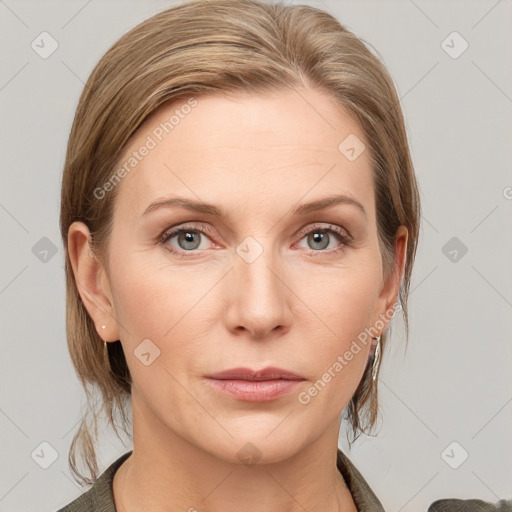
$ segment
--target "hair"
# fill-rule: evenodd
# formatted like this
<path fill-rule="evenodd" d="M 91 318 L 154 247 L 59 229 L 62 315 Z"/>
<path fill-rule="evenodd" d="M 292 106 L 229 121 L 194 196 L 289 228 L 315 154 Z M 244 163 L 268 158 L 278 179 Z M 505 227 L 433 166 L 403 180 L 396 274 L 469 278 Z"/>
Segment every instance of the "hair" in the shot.
<path fill-rule="evenodd" d="M 79 295 L 69 258 L 67 239 L 69 227 L 75 221 L 85 222 L 91 233 L 93 250 L 108 270 L 108 246 L 117 187 L 100 199 L 93 192 L 111 178 L 130 139 L 145 120 L 165 103 L 219 93 L 245 93 L 258 94 L 308 87 L 324 92 L 355 117 L 368 140 L 375 192 L 378 236 L 384 275 L 388 277 L 394 268 L 394 240 L 398 226 L 405 225 L 408 231 L 405 266 L 400 284 L 399 299 L 408 338 L 407 300 L 420 223 L 420 199 L 408 145 L 403 116 L 396 90 L 378 52 L 372 53 L 369 43 L 358 37 L 327 12 L 305 5 L 288 5 L 252 0 L 193 0 L 169 8 L 147 19 L 122 36 L 103 56 L 93 70 L 81 94 L 70 133 L 62 178 L 60 228 L 65 250 L 67 341 L 72 361 L 86 394 L 88 408 L 71 443 L 68 460 L 76 481 L 89 484 L 98 478 L 98 469 L 95 449 L 98 417 L 102 410 L 119 438 L 114 418 L 119 412 L 124 428 L 128 425 L 126 406 L 131 397 L 131 377 L 120 342 L 107 343 L 110 370 L 103 354 L 103 342 Z M 366 427 L 372 429 L 378 416 L 377 386 L 372 382 L 370 357 L 361 380 L 346 410 L 354 441 Z M 76 464 L 77 449 L 92 478 L 80 473 Z M 385 348 L 389 331 L 381 336 L 381 351 Z M 103 405 L 99 411 L 94 410 L 93 403 Z M 100 392 L 96 403 L 93 395 Z"/>

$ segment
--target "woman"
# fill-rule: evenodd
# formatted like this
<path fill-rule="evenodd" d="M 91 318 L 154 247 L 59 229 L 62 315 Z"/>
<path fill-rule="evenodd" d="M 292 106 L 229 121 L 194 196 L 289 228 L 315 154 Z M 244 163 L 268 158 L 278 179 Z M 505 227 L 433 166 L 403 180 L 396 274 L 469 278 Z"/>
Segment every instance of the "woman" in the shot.
<path fill-rule="evenodd" d="M 70 135 L 62 185 L 61 230 L 66 252 L 68 342 L 73 363 L 92 404 L 94 388 L 100 391 L 102 407 L 115 431 L 117 413 L 127 427 L 127 404 L 132 406 L 133 447 L 97 478 L 95 439 L 86 416 L 73 440 L 69 460 L 76 478 L 94 486 L 61 511 L 228 510 L 250 506 L 250 510 L 377 511 L 384 509 L 361 474 L 337 446 L 341 420 L 345 412 L 353 438 L 373 428 L 378 413 L 377 388 L 381 355 L 386 345 L 390 320 L 401 308 L 407 328 L 407 296 L 419 232 L 420 202 L 399 101 L 388 71 L 364 44 L 330 15 L 313 7 L 272 5 L 250 0 L 198 0 L 175 6 L 148 19 L 123 36 L 101 59 L 84 87 Z M 88 467 L 90 478 L 78 471 L 76 452 Z"/>

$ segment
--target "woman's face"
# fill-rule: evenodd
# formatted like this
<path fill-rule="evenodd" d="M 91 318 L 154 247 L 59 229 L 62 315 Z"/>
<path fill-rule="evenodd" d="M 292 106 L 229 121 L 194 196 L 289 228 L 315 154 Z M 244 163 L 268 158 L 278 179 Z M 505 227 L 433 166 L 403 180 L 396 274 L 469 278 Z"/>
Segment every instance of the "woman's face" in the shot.
<path fill-rule="evenodd" d="M 136 133 L 116 170 L 126 164 L 124 176 L 117 185 L 113 232 L 109 244 L 109 276 L 104 280 L 116 325 L 109 316 L 96 322 L 108 324 L 109 339 L 120 339 L 133 380 L 132 399 L 147 431 L 171 432 L 223 460 L 237 461 L 247 450 L 267 462 L 283 460 L 333 429 L 361 380 L 372 341 L 361 333 L 377 324 L 383 332 L 382 318 L 395 303 L 399 279 L 384 281 L 377 235 L 374 189 L 368 154 L 368 143 L 357 123 L 327 96 L 313 89 L 264 95 L 210 96 L 162 107 Z M 273 366 L 294 373 L 302 380 L 253 383 L 207 378 L 213 374 L 240 367 L 257 371 Z M 342 199 L 320 209 L 301 206 L 336 197 Z M 195 204 L 209 203 L 196 209 L 171 202 L 176 198 Z"/>

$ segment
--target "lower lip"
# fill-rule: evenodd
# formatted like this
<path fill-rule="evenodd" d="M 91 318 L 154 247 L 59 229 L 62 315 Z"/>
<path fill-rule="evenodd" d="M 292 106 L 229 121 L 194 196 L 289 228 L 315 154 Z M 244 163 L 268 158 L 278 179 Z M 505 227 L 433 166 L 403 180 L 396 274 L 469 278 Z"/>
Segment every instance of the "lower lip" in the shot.
<path fill-rule="evenodd" d="M 289 394 L 296 390 L 301 384 L 303 380 L 288 380 L 280 379 L 260 381 L 256 381 L 221 379 L 207 378 L 213 388 L 221 393 L 241 400 L 258 402 L 274 400 Z"/>

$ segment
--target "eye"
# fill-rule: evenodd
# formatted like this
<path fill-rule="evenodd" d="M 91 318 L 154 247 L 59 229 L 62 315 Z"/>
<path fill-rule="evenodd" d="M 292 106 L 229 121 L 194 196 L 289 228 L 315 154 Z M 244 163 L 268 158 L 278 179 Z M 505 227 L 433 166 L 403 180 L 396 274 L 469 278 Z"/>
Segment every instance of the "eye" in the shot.
<path fill-rule="evenodd" d="M 330 224 L 326 225 L 318 224 L 319 225 L 308 226 L 300 231 L 298 235 L 300 239 L 307 238 L 307 245 L 312 249 L 306 250 L 308 255 L 317 256 L 337 253 L 352 245 L 353 240 L 349 234 L 342 228 L 338 226 Z M 213 236 L 213 232 L 209 226 L 205 224 L 197 226 L 182 226 L 168 230 L 160 236 L 160 243 L 169 251 L 181 258 L 186 252 L 188 257 L 198 255 L 193 251 L 202 251 L 205 247 L 200 247 L 204 236 L 208 239 Z M 337 241 L 338 245 L 333 248 L 327 249 L 331 243 Z M 177 246 L 170 243 L 175 238 Z"/>
<path fill-rule="evenodd" d="M 206 225 L 201 225 L 200 227 L 184 226 L 166 231 L 160 238 L 160 243 L 168 250 L 174 254 L 181 255 L 185 252 L 190 252 L 201 249 L 200 246 L 202 241 L 202 237 L 209 237 L 206 235 L 211 235 L 211 229 Z M 168 243 L 175 238 L 176 238 L 177 247 Z"/>
<path fill-rule="evenodd" d="M 312 256 L 337 253 L 343 250 L 352 244 L 352 239 L 348 233 L 338 226 L 329 224 L 327 228 L 323 225 L 315 225 L 304 230 L 301 230 L 300 235 L 307 238 L 306 242 L 312 249 L 306 252 Z M 330 244 L 334 237 L 334 242 L 338 241 L 340 245 L 334 247 L 328 250 L 326 250 Z"/>

